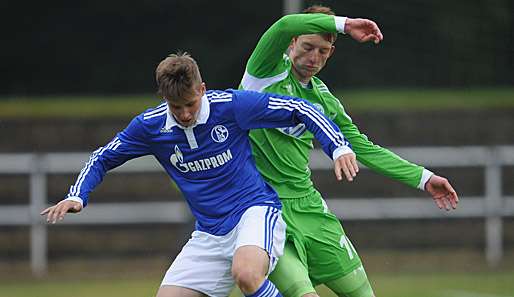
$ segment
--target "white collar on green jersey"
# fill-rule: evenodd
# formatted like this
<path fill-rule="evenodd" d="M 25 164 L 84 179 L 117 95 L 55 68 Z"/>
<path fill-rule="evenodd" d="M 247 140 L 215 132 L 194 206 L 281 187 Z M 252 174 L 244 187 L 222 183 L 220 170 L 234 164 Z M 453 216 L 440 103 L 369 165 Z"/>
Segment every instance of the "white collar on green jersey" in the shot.
<path fill-rule="evenodd" d="M 312 79 L 312 78 L 311 79 L 308 83 L 304 83 L 298 80 L 297 80 L 300 85 L 305 89 L 311 89 L 313 88 Z"/>
<path fill-rule="evenodd" d="M 195 124 L 190 127 L 186 127 L 188 128 L 192 128 L 198 125 L 199 124 L 205 124 L 209 118 L 210 110 L 209 102 L 206 95 L 204 95 L 201 99 L 201 106 L 198 112 L 199 113 Z M 167 106 L 167 115 L 165 128 L 168 130 L 175 126 L 176 126 L 182 129 L 186 129 L 187 128 L 183 126 L 176 122 L 175 118 L 174 117 L 169 109 L 169 106 Z"/>

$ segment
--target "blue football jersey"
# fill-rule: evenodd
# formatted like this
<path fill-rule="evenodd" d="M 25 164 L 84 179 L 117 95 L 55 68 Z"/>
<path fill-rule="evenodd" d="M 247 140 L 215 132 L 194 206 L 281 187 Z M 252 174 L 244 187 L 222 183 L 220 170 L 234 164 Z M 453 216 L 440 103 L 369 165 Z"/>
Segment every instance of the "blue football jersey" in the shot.
<path fill-rule="evenodd" d="M 102 180 L 107 171 L 118 166 L 131 159 L 145 155 L 153 155 L 181 190 L 194 216 L 197 220 L 196 229 L 215 235 L 223 235 L 231 231 L 239 221 L 243 213 L 251 206 L 262 205 L 281 207 L 277 194 L 262 178 L 256 168 L 252 155 L 248 135 L 249 129 L 290 127 L 302 123 L 313 133 L 329 156 L 335 158 L 344 153 L 351 151 L 349 143 L 344 138 L 336 125 L 329 120 L 307 101 L 298 98 L 248 91 L 228 90 L 226 91 L 209 91 L 203 96 L 196 124 L 190 127 L 183 127 L 176 122 L 166 103 L 146 111 L 133 119 L 130 124 L 107 145 L 96 150 L 80 173 L 75 184 L 71 186 L 67 198 L 82 202 L 86 207 L 89 194 Z"/>

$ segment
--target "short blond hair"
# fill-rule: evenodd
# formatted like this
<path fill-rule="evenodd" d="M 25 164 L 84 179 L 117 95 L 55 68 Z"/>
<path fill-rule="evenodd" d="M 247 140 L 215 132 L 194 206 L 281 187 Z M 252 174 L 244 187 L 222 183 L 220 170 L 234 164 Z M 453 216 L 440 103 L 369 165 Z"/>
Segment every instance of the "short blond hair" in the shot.
<path fill-rule="evenodd" d="M 157 94 L 168 101 L 183 102 L 185 98 L 193 96 L 196 87 L 203 82 L 200 73 L 199 68 L 195 60 L 186 52 L 183 53 L 179 52 L 176 54 L 172 54 L 170 55 L 160 62 L 156 69 L 155 73 L 158 89 Z"/>

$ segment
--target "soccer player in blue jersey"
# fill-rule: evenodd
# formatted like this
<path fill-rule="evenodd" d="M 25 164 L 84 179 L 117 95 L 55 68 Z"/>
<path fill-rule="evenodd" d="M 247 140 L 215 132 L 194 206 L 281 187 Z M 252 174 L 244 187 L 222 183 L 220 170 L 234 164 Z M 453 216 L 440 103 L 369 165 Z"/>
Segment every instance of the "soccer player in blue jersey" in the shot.
<path fill-rule="evenodd" d="M 255 128 L 287 127 L 303 123 L 318 139 L 326 153 L 333 159 L 336 177 L 352 179 L 358 171 L 355 155 L 336 125 L 305 100 L 292 97 L 246 91 L 229 90 L 225 91 L 207 91 L 195 61 L 187 54 L 170 55 L 160 63 L 156 70 L 158 92 L 166 102 L 135 117 L 128 126 L 109 143 L 93 153 L 64 200 L 42 211 L 49 223 L 62 220 L 67 212 L 79 212 L 87 205 L 89 193 L 101 182 L 106 172 L 133 158 L 145 155 L 153 155 L 179 187 L 196 219 L 196 228 L 191 238 L 170 266 L 157 293 L 157 297 L 188 296 L 228 296 L 235 282 L 246 296 L 281 296 L 275 286 L 266 277 L 274 269 L 277 259 L 283 252 L 286 226 L 281 217 L 281 206 L 277 194 L 261 177 L 255 166 L 248 137 L 249 130 Z"/>

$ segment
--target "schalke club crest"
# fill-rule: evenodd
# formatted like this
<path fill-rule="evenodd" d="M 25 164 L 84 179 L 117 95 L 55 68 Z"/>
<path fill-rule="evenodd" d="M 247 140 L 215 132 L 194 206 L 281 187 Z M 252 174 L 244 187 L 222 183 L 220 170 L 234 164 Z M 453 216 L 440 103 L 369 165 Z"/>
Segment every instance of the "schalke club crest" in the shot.
<path fill-rule="evenodd" d="M 225 142 L 228 137 L 228 130 L 225 126 L 221 125 L 216 125 L 211 131 L 211 137 L 215 142 L 220 143 Z"/>

